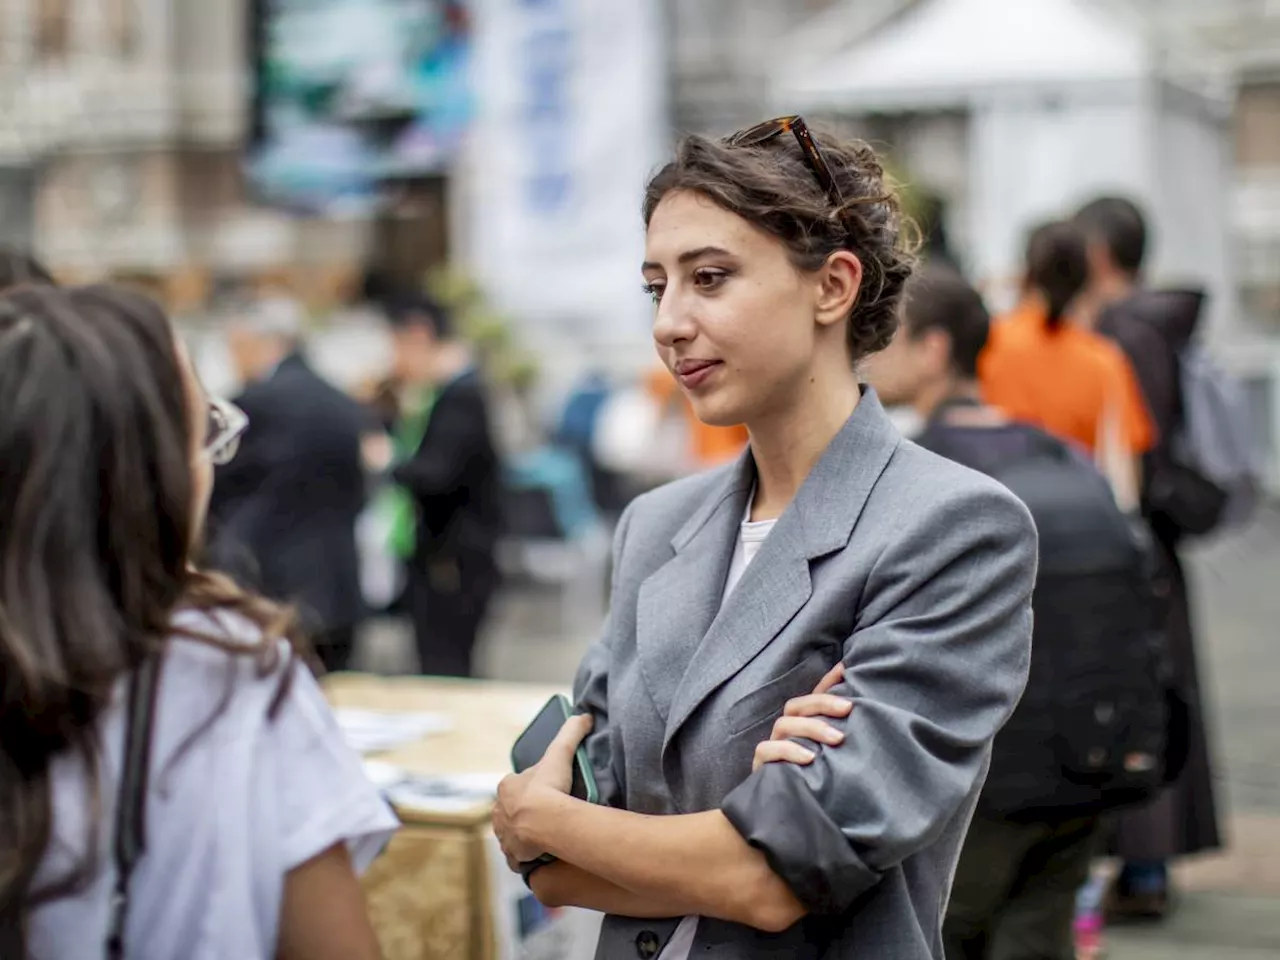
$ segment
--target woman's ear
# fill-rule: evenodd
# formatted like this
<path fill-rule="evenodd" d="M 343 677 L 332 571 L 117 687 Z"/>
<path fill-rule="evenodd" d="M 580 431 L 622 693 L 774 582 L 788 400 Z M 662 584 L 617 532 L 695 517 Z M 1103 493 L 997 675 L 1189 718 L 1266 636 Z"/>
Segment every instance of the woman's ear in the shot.
<path fill-rule="evenodd" d="M 820 269 L 817 276 L 818 287 L 815 318 L 818 323 L 825 326 L 836 324 L 848 317 L 859 295 L 863 274 L 862 263 L 856 255 L 846 250 L 839 250 L 832 254 Z"/>

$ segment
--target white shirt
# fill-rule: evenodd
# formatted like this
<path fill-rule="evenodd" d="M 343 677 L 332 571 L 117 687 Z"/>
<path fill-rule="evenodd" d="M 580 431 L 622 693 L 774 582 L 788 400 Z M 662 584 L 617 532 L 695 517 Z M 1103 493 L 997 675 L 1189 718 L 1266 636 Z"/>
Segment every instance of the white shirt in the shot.
<path fill-rule="evenodd" d="M 721 610 L 728 603 L 731 594 L 742 578 L 747 568 L 757 555 L 775 524 L 777 520 L 750 521 L 748 505 L 748 517 L 743 520 L 721 600 Z M 658 960 L 688 960 L 696 933 L 699 916 L 686 916 L 681 921 Z M 753 495 L 748 503 L 755 499 Z"/>
<path fill-rule="evenodd" d="M 366 868 L 399 824 L 364 772 L 359 757 L 348 748 L 317 683 L 303 664 L 295 664 L 292 686 L 274 718 L 267 716 L 281 677 L 280 667 L 261 678 L 252 660 L 185 638 L 173 638 L 163 665 L 154 722 L 146 822 L 146 850 L 131 879 L 125 955 L 141 960 L 274 960 L 285 874 L 337 843 L 346 841 L 358 871 Z M 99 723 L 102 746 L 97 874 L 81 893 L 40 906 L 30 916 L 29 941 L 32 960 L 99 960 L 104 954 L 109 895 L 115 873 L 111 850 L 116 788 L 123 756 L 123 704 L 127 687 L 123 680 Z M 79 861 L 88 843 L 90 794 L 85 767 L 75 756 L 58 757 L 51 771 L 54 835 L 38 873 L 37 886 Z M 185 614 L 188 623 L 244 640 L 254 628 L 237 618 Z M 224 711 L 217 713 L 220 699 L 230 691 Z"/>

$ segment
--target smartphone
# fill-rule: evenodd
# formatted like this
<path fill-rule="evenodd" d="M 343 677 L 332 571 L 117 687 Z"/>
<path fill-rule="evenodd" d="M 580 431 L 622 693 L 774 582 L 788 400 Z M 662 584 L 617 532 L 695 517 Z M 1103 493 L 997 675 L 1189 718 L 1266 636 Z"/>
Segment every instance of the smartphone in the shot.
<path fill-rule="evenodd" d="M 567 719 L 573 715 L 573 709 L 569 699 L 562 695 L 555 695 L 547 703 L 518 739 L 512 749 L 511 756 L 514 771 L 519 773 L 537 764 L 543 757 L 547 749 Z M 578 799 L 593 803 L 598 803 L 598 788 L 584 747 L 580 745 L 575 754 L 571 795 Z"/>

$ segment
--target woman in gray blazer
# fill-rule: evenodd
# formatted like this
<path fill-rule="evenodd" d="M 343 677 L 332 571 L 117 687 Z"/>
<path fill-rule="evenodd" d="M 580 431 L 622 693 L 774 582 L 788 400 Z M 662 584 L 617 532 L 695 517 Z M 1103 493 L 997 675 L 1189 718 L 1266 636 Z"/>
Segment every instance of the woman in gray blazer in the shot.
<path fill-rule="evenodd" d="M 654 300 L 657 349 L 704 422 L 748 425 L 751 446 L 736 465 L 673 483 L 634 501 L 616 534 L 611 610 L 601 639 L 585 657 L 574 686 L 582 716 L 568 722 L 540 765 L 502 783 L 493 823 L 513 868 L 524 869 L 535 894 L 547 905 L 577 905 L 605 912 L 598 957 L 727 960 L 762 957 L 942 960 L 941 922 L 960 846 L 986 771 L 992 741 L 1020 697 L 1028 667 L 1037 538 L 1028 511 L 999 484 L 902 440 L 875 397 L 855 377 L 856 362 L 890 342 L 909 265 L 896 202 L 869 147 L 827 139 L 819 146 L 799 118 L 782 118 L 722 141 L 690 136 L 647 189 L 645 281 Z M 752 772 L 752 754 L 791 699 L 808 692 L 838 664 L 844 672 L 831 693 L 852 705 L 823 742 L 803 741 L 812 764 L 769 763 Z M 584 735 L 602 797 L 597 806 L 568 797 L 572 751 Z M 556 859 L 532 870 L 543 853 Z"/>

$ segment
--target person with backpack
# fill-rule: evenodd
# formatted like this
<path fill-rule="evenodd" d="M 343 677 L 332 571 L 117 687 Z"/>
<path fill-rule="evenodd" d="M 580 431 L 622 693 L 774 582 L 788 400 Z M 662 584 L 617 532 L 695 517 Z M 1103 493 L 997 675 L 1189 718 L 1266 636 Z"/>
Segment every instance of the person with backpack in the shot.
<path fill-rule="evenodd" d="M 925 270 L 908 284 L 901 329 L 888 349 L 867 367 L 868 379 L 888 404 L 911 404 L 926 426 L 915 439 L 921 446 L 999 479 L 1029 507 L 1040 534 L 1039 566 L 1033 599 L 1034 629 L 1029 683 L 1016 712 L 995 739 L 990 770 L 960 858 L 944 929 L 948 960 L 1073 960 L 1072 922 L 1077 891 L 1088 877 L 1103 814 L 1152 796 L 1173 759 L 1166 752 L 1169 715 L 1161 644 L 1154 630 L 1150 590 L 1150 550 L 1137 523 L 1120 509 L 1105 478 L 1081 449 L 983 403 L 976 369 L 989 332 L 989 316 L 978 293 L 959 276 L 944 270 Z M 773 736 L 814 736 L 814 730 L 791 729 L 785 720 Z M 773 759 L 776 744 L 765 744 L 762 759 Z"/>
<path fill-rule="evenodd" d="M 1148 241 L 1144 215 L 1134 203 L 1121 197 L 1103 197 L 1086 204 L 1073 219 L 1088 241 L 1090 280 L 1086 295 L 1099 333 L 1117 344 L 1130 359 L 1159 432 L 1159 441 L 1142 462 L 1141 505 L 1157 546 L 1156 588 L 1170 648 L 1175 682 L 1189 709 L 1185 748 L 1188 763 L 1182 777 L 1146 808 L 1126 814 L 1119 822 L 1115 846 L 1124 863 L 1113 895 L 1113 914 L 1164 917 L 1169 905 L 1169 859 L 1217 848 L 1222 844 L 1214 792 L 1212 767 L 1191 622 L 1189 590 L 1177 551 L 1188 537 L 1219 531 L 1246 518 L 1257 495 L 1257 473 L 1251 457 L 1247 419 L 1237 385 L 1210 364 L 1195 342 L 1204 303 L 1204 293 L 1194 290 L 1153 290 L 1142 287 L 1141 272 Z"/>

